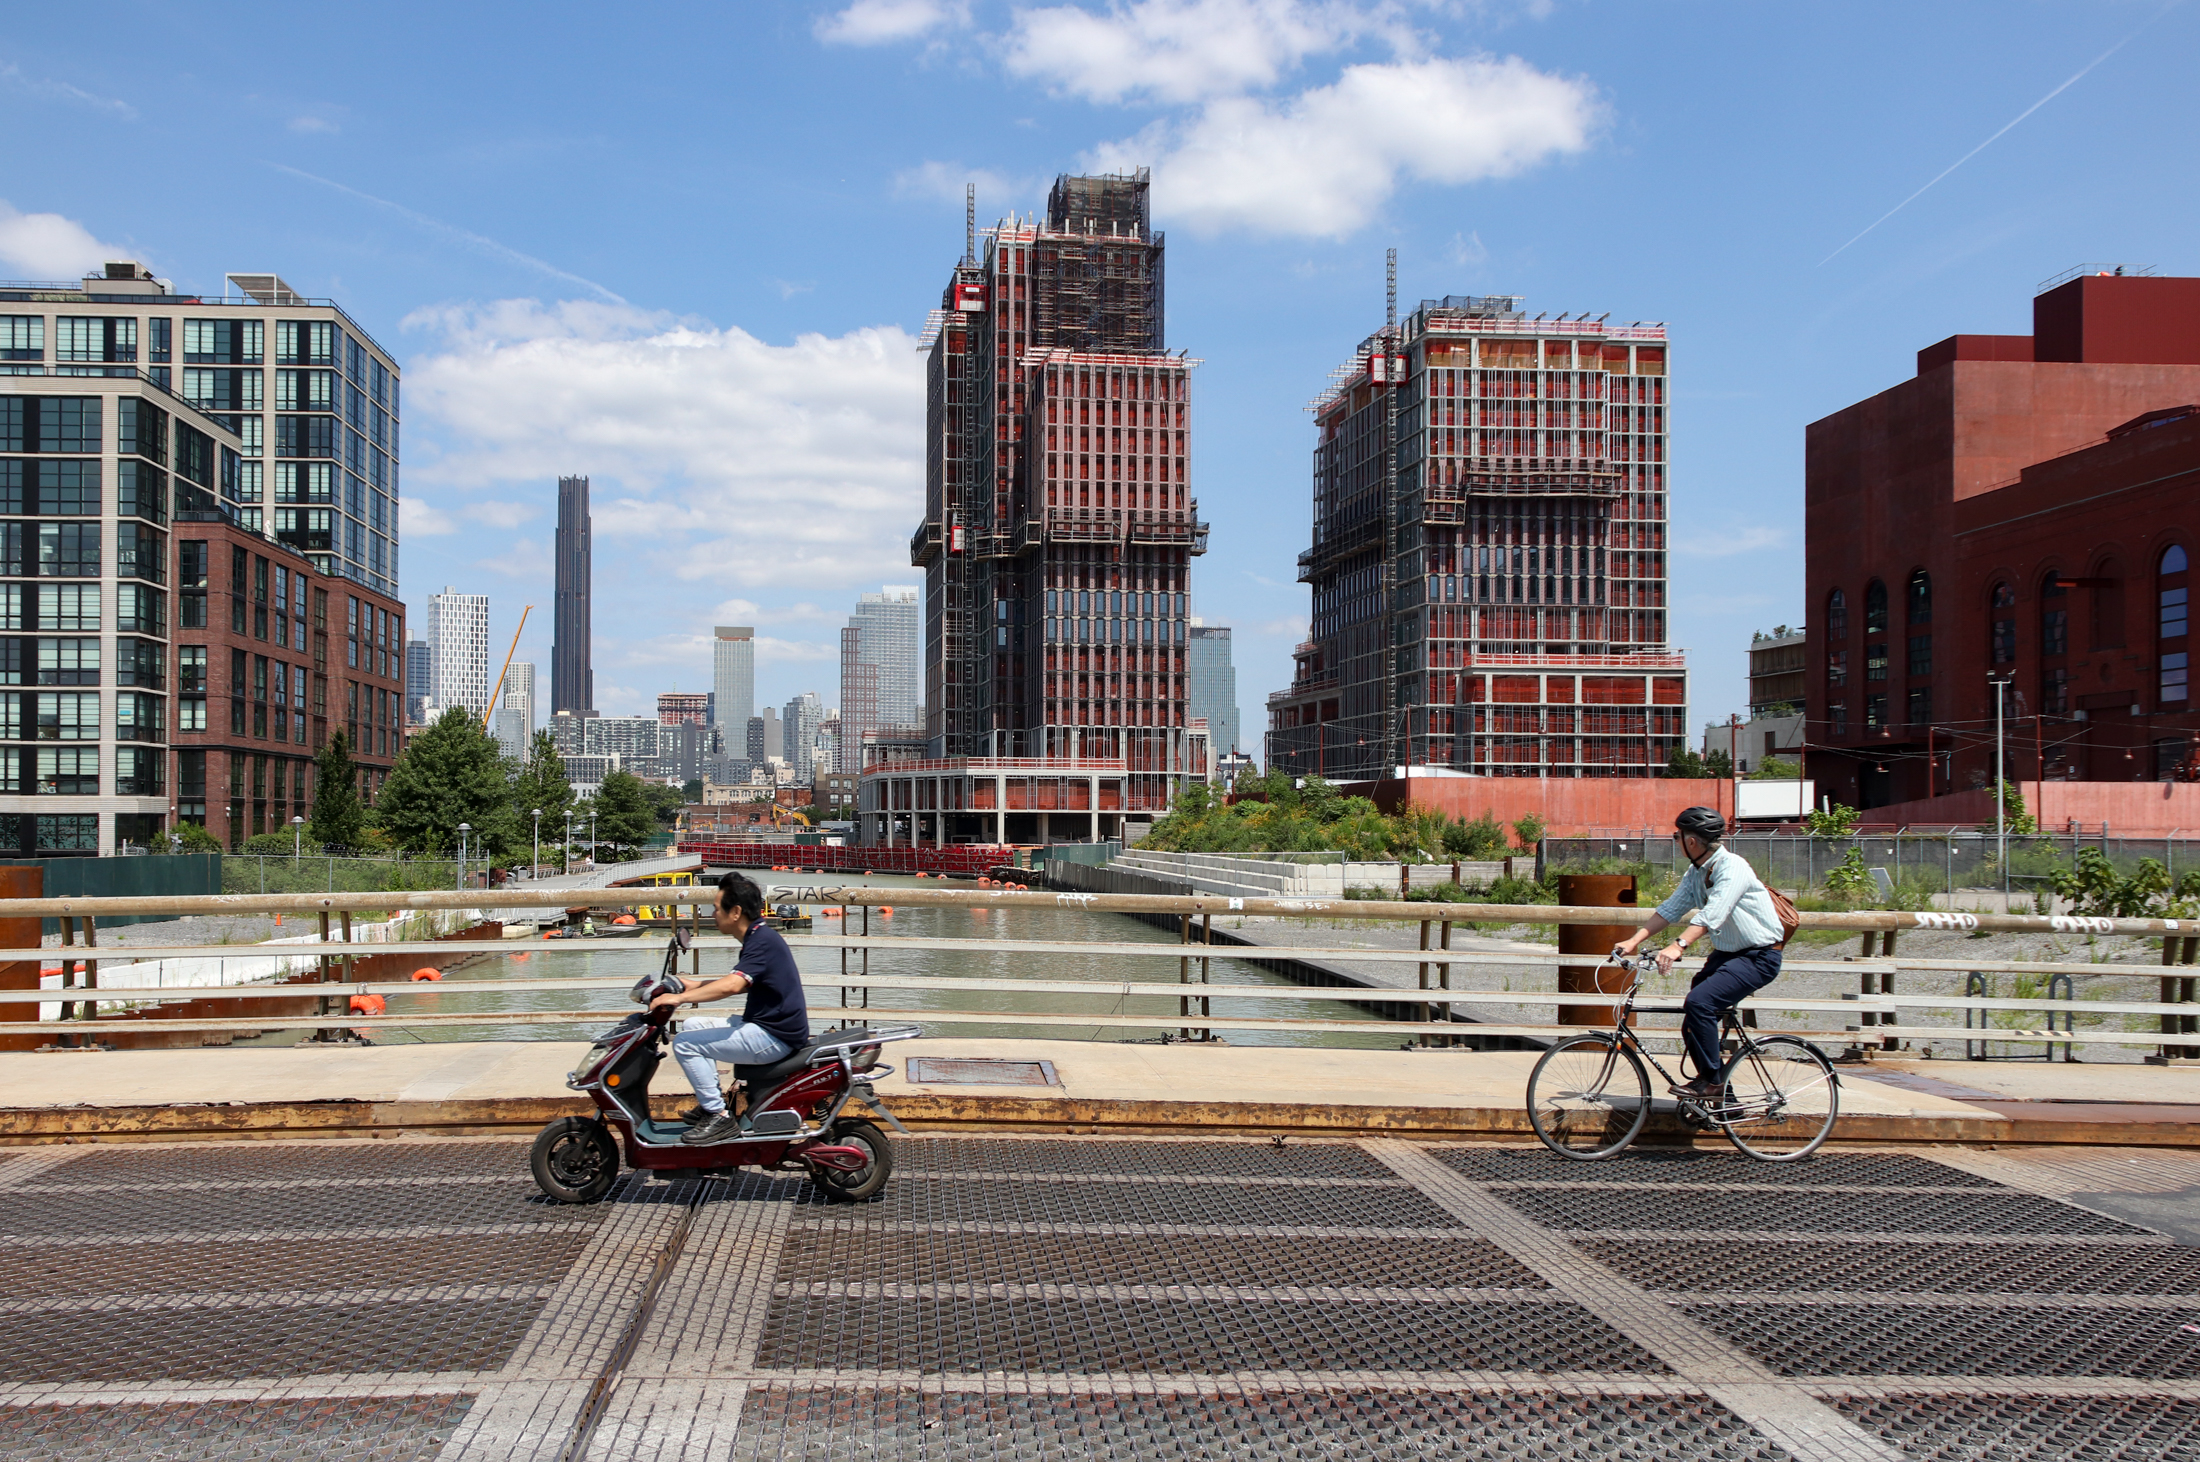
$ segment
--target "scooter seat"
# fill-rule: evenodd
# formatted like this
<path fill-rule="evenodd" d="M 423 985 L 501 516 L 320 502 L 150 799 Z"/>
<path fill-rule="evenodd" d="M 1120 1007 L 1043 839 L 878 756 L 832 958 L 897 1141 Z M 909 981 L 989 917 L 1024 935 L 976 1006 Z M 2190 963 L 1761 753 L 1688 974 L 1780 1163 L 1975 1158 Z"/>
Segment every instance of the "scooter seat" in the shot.
<path fill-rule="evenodd" d="M 803 1070 L 807 1066 L 816 1047 L 808 1044 L 776 1062 L 762 1065 L 736 1065 L 735 1071 L 736 1078 L 753 1092 L 759 1092 Z"/>

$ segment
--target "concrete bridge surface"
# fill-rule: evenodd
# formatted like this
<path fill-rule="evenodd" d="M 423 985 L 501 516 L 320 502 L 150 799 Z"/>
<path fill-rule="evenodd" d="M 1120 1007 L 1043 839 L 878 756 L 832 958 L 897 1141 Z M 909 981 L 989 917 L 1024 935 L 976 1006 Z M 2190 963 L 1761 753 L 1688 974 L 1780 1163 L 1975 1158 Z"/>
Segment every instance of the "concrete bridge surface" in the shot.
<path fill-rule="evenodd" d="M 656 1182 L 630 1173 L 601 1205 L 556 1208 L 534 1195 L 523 1136 L 42 1145 L 0 1151 L 0 1297 L 11 1339 L 0 1381 L 0 1458 L 357 1459 L 384 1462 L 701 1458 L 764 1462 L 1259 1458 L 2032 1459 L 2200 1457 L 2200 1220 L 2200 1156 L 2166 1148 L 1840 1148 L 1789 1169 L 1718 1151 L 1650 1150 L 1598 1165 L 1566 1164 L 1534 1147 L 1397 1140 L 927 1135 L 897 1140 L 899 1170 L 877 1202 L 825 1205 L 795 1175 Z"/>

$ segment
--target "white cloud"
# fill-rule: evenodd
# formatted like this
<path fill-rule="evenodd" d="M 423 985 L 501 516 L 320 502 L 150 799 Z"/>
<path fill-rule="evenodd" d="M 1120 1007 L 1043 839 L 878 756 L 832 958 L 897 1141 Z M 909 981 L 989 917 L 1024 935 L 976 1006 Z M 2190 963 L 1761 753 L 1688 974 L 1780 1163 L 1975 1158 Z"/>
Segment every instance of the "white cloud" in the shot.
<path fill-rule="evenodd" d="M 286 125 L 291 132 L 302 134 L 333 134 L 341 131 L 338 124 L 322 117 L 310 115 L 301 115 L 290 120 Z"/>
<path fill-rule="evenodd" d="M 454 493 L 516 486 L 540 503 L 558 475 L 584 471 L 595 478 L 598 599 L 623 593 L 637 603 L 663 598 L 667 615 L 697 623 L 737 585 L 743 600 L 765 587 L 799 588 L 809 595 L 864 588 L 907 571 L 906 534 L 921 515 L 924 377 L 912 337 L 896 327 L 860 329 L 838 337 L 808 335 L 774 346 L 738 330 L 605 304 L 506 302 L 417 313 L 406 325 L 437 331 L 439 344 L 408 368 L 408 417 L 432 425 L 436 453 L 408 452 L 409 487 L 447 504 Z M 683 581 L 710 585 L 708 600 L 679 588 Z"/>
<path fill-rule="evenodd" d="M 1070 4 L 1017 11 L 1005 41 L 1004 62 L 1009 72 L 1088 100 L 1113 103 L 1141 96 L 1166 104 L 1180 104 L 1270 87 L 1308 56 L 1336 49 L 1386 24 L 1378 15 L 1347 4 L 1309 4 L 1294 0 L 1131 0 L 1100 13 Z"/>
<path fill-rule="evenodd" d="M 1460 265 L 1473 265 L 1486 262 L 1490 256 L 1477 231 L 1465 234 L 1455 233 L 1447 249 L 1447 256 L 1452 263 Z"/>
<path fill-rule="evenodd" d="M 1095 169 L 1117 171 L 1152 164 L 1157 210 L 1202 234 L 1232 229 L 1316 237 L 1344 237 L 1369 222 L 1405 178 L 1448 186 L 1510 175 L 1559 155 L 1585 149 L 1601 117 L 1601 104 L 1588 82 L 1539 71 L 1519 57 L 1482 57 L 1352 65 L 1333 84 L 1308 90 L 1280 104 L 1252 96 L 1215 99 L 1185 124 L 1156 123 L 1134 138 L 1103 145 L 1086 160 Z"/>
<path fill-rule="evenodd" d="M 400 530 L 403 537 L 421 537 L 445 536 L 457 532 L 459 525 L 452 515 L 418 497 L 400 496 Z"/>
<path fill-rule="evenodd" d="M 104 112 L 120 120 L 133 121 L 140 117 L 136 108 L 122 100 L 103 97 L 70 84 L 46 78 L 29 77 L 13 64 L 0 64 L 0 83 L 10 89 L 37 99 L 61 101 Z"/>
<path fill-rule="evenodd" d="M 1037 186 L 1033 180 L 1012 178 L 988 169 L 967 167 L 957 162 L 927 161 L 916 167 L 902 170 L 894 178 L 893 189 L 897 197 L 950 201 L 959 205 L 964 201 L 966 184 L 976 184 L 982 212 L 991 206 L 987 201 L 1026 196 Z M 1001 210 L 993 206 L 990 211 L 996 216 Z"/>
<path fill-rule="evenodd" d="M 869 46 L 916 39 L 945 26 L 968 24 L 968 6 L 958 0 L 857 0 L 845 9 L 817 20 L 814 30 L 820 40 L 829 43 Z"/>
<path fill-rule="evenodd" d="M 469 504 L 462 511 L 465 517 L 492 527 L 509 530 L 536 516 L 537 509 L 527 504 L 507 501 L 483 501 Z"/>
<path fill-rule="evenodd" d="M 13 277 L 56 281 L 80 278 L 83 272 L 109 259 L 142 258 L 123 246 L 102 242 L 78 222 L 55 213 L 21 213 L 0 199 L 0 263 Z"/>
<path fill-rule="evenodd" d="M 775 663 L 832 661 L 837 664 L 839 653 L 838 644 L 790 640 L 760 635 L 755 640 L 758 661 Z M 829 703 L 837 699 L 837 685 L 824 697 Z"/>

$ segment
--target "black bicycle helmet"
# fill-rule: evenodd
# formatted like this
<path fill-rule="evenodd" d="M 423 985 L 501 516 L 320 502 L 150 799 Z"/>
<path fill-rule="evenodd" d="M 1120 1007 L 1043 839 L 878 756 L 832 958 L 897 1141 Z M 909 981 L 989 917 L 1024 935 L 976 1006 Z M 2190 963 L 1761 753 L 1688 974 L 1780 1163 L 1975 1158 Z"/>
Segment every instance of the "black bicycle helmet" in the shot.
<path fill-rule="evenodd" d="M 1675 825 L 1679 832 L 1693 836 L 1705 842 L 1716 842 L 1722 838 L 1727 828 L 1722 815 L 1714 809 L 1700 805 L 1691 807 L 1678 814 Z"/>

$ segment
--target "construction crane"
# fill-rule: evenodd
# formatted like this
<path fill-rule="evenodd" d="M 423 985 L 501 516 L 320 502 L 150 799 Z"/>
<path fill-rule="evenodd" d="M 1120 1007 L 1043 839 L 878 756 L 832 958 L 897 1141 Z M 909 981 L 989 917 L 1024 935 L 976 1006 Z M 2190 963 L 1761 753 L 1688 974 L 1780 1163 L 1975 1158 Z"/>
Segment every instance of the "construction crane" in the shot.
<path fill-rule="evenodd" d="M 490 730 L 493 713 L 501 699 L 502 688 L 508 674 L 509 668 L 516 653 L 517 644 L 532 605 L 523 606 L 523 612 L 494 690 L 484 711 L 483 729 L 486 733 Z"/>

